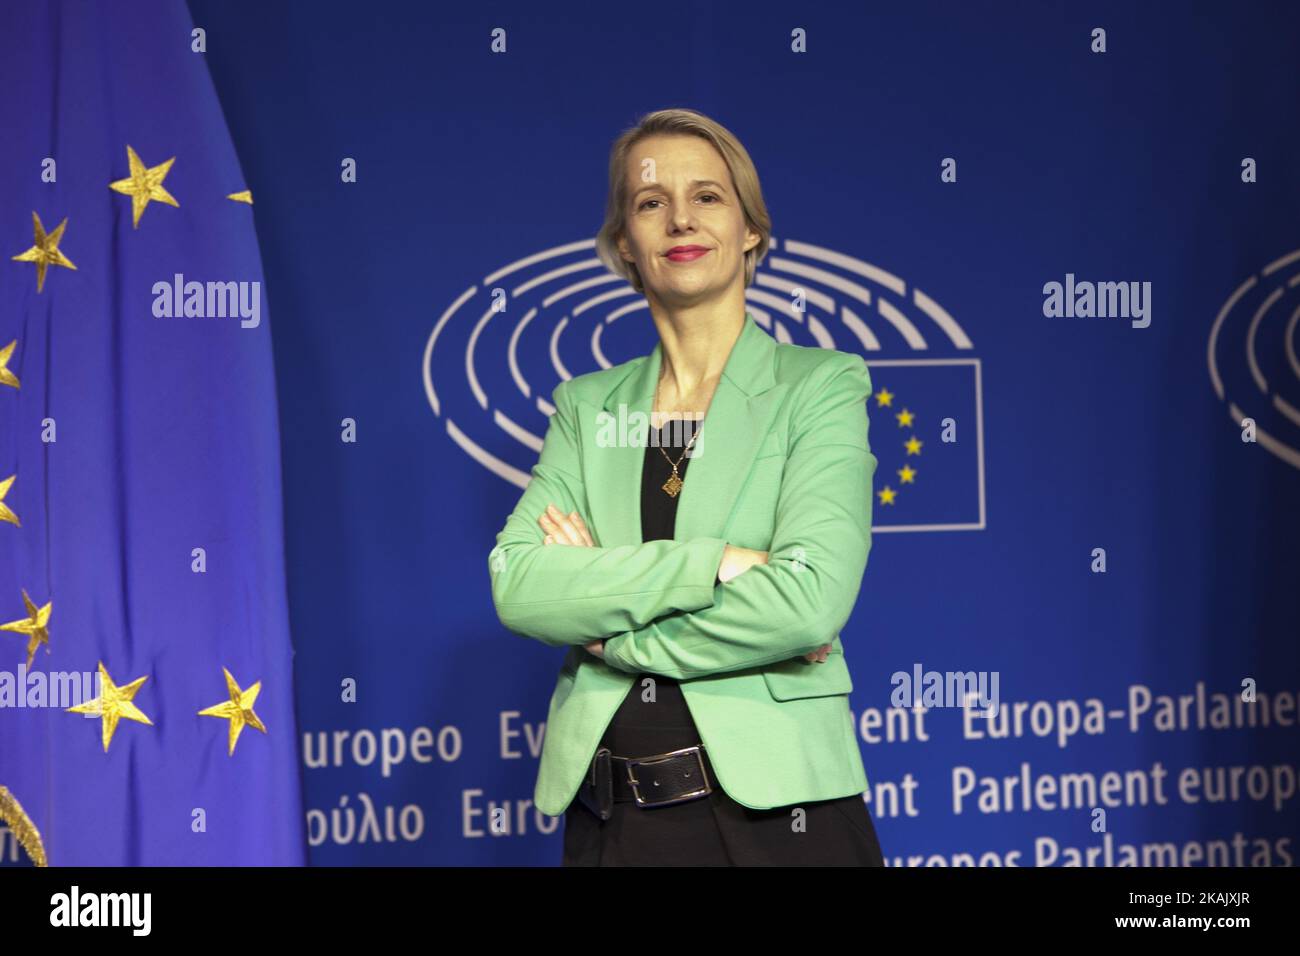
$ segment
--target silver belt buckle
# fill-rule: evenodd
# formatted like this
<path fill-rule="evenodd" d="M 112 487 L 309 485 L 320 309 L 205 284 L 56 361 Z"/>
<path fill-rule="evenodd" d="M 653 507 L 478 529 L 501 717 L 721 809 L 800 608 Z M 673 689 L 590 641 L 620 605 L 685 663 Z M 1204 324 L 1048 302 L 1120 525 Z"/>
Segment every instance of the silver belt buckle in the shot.
<path fill-rule="evenodd" d="M 632 789 L 636 804 L 641 807 L 650 806 L 668 806 L 694 799 L 712 792 L 702 756 L 703 745 L 696 745 L 648 758 L 640 759 L 629 759 L 627 763 L 628 781 Z M 688 752 L 694 752 L 700 767 L 700 774 L 703 786 L 671 800 L 649 802 L 642 798 L 639 788 L 639 783 L 633 772 L 634 765 L 652 766 Z"/>

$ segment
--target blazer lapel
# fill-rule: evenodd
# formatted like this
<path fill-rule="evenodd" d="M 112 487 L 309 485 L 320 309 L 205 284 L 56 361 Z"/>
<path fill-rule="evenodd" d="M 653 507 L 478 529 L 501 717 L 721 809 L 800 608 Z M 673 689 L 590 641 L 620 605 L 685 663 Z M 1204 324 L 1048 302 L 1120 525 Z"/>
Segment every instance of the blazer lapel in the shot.
<path fill-rule="evenodd" d="M 674 539 L 682 541 L 698 537 L 724 537 L 741 491 L 776 414 L 781 390 L 773 391 L 775 342 L 747 312 L 742 330 L 730 354 L 698 433 L 678 505 Z M 607 547 L 641 543 L 640 510 L 641 480 L 649 416 L 662 361 L 662 342 L 615 385 L 601 406 L 580 400 L 579 430 L 582 447 L 582 474 L 591 513 L 588 517 L 598 544 Z"/>

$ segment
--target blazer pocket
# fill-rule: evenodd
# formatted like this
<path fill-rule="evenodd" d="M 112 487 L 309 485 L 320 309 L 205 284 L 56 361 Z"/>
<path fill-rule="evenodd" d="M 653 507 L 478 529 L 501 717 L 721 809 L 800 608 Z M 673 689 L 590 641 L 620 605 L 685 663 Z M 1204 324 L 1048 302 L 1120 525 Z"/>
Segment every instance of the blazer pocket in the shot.
<path fill-rule="evenodd" d="M 854 686 L 843 653 L 830 653 L 824 663 L 812 663 L 800 657 L 770 665 L 762 672 L 772 698 L 782 701 L 796 699 L 849 694 Z"/>

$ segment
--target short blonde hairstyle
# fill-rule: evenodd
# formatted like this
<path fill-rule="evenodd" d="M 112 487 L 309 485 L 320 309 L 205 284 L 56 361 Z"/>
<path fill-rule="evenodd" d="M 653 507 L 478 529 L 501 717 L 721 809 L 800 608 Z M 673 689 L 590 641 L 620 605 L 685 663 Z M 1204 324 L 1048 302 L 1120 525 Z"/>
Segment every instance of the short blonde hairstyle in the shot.
<path fill-rule="evenodd" d="M 738 139 L 722 125 L 697 111 L 677 108 L 661 110 L 644 115 L 636 125 L 626 130 L 612 145 L 609 166 L 609 185 L 604 222 L 596 238 L 596 254 L 610 270 L 623 277 L 641 294 L 644 290 L 636 264 L 623 260 L 617 245 L 626 228 L 629 201 L 626 164 L 629 153 L 638 142 L 652 135 L 692 135 L 708 141 L 720 154 L 728 167 L 747 225 L 760 235 L 760 241 L 745 254 L 745 288 L 753 283 L 756 269 L 768 250 L 771 236 L 771 221 L 763 198 L 757 171 L 748 153 Z"/>

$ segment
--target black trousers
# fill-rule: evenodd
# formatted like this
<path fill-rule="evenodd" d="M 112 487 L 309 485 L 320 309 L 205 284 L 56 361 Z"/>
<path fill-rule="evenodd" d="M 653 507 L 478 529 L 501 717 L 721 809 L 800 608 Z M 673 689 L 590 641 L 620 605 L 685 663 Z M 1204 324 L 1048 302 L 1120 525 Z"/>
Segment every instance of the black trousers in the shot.
<path fill-rule="evenodd" d="M 563 866 L 884 866 L 884 860 L 873 825 L 861 794 L 758 811 L 737 803 L 721 789 L 705 751 L 705 767 L 715 791 L 706 797 L 665 807 L 641 808 L 633 802 L 615 802 L 612 818 L 603 822 L 576 799 L 566 809 L 563 842 Z M 642 701 L 639 686 L 634 686 L 600 742 L 618 756 L 650 756 L 701 742 L 677 683 L 660 676 L 653 704 Z"/>

